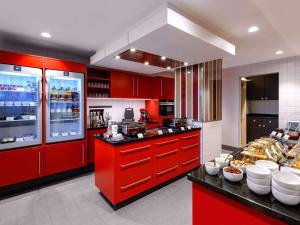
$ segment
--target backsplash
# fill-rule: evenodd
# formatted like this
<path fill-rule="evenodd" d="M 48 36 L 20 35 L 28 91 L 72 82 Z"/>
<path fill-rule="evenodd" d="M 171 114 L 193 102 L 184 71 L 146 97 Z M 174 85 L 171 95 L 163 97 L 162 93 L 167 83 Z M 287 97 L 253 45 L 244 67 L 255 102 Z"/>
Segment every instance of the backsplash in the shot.
<path fill-rule="evenodd" d="M 104 113 L 109 112 L 110 116 L 111 116 L 113 121 L 121 121 L 124 117 L 124 112 L 125 108 L 130 107 L 134 109 L 134 115 L 135 121 L 138 121 L 140 117 L 140 108 L 145 108 L 145 100 L 127 99 L 122 100 L 120 99 L 104 99 L 88 98 L 87 101 L 87 117 L 89 116 L 89 106 L 102 106 L 104 109 Z M 89 118 L 87 118 L 87 120 L 89 123 Z M 105 107 L 109 106 L 109 108 Z"/>
<path fill-rule="evenodd" d="M 252 101 L 247 101 L 247 113 L 258 114 L 278 114 L 279 112 L 279 101 L 277 100 L 263 100 L 265 101 L 259 100 L 250 100 Z"/>

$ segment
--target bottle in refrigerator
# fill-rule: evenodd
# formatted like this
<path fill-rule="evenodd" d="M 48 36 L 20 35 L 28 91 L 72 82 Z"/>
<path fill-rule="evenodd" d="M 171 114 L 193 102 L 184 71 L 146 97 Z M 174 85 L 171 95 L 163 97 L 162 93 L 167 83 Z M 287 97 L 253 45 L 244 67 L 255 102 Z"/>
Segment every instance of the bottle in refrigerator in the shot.
<path fill-rule="evenodd" d="M 50 101 L 57 101 L 58 99 L 58 94 L 55 86 L 53 86 L 50 93 Z"/>
<path fill-rule="evenodd" d="M 58 100 L 60 101 L 64 101 L 65 99 L 65 92 L 62 86 L 61 86 L 58 93 Z"/>

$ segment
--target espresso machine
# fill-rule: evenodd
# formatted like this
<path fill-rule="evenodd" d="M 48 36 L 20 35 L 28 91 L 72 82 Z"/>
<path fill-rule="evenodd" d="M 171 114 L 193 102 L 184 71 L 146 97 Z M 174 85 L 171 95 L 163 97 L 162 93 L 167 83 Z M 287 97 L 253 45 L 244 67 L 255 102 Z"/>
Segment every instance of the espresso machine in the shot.
<path fill-rule="evenodd" d="M 140 117 L 139 122 L 145 122 L 145 124 L 148 120 L 149 122 L 149 115 L 148 110 L 144 109 L 146 108 L 141 108 L 140 111 L 141 115 L 140 113 Z"/>

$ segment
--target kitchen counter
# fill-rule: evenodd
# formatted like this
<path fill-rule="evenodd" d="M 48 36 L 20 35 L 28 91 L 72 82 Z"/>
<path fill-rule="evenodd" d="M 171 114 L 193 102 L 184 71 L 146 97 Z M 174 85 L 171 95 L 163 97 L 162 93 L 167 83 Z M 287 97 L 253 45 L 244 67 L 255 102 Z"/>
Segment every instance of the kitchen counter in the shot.
<path fill-rule="evenodd" d="M 107 129 L 107 127 L 105 126 L 103 127 L 92 128 L 90 127 L 86 129 L 88 130 L 98 130 Z"/>
<path fill-rule="evenodd" d="M 154 138 L 169 136 L 176 135 L 181 133 L 185 133 L 198 130 L 202 129 L 200 128 L 195 128 L 187 129 L 183 131 L 179 129 L 172 129 L 173 131 L 173 133 L 165 133 L 161 135 L 159 135 L 156 131 L 160 129 L 159 128 L 153 129 L 147 130 L 147 131 L 143 138 L 133 137 L 128 137 L 124 136 L 125 139 L 120 141 L 113 141 L 110 139 L 108 139 L 104 138 L 103 134 L 95 135 L 95 138 L 103 141 L 107 143 L 115 146 L 125 144 L 146 140 Z"/>
<path fill-rule="evenodd" d="M 271 193 L 269 195 L 261 196 L 255 194 L 248 189 L 246 181 L 246 175 L 240 183 L 233 183 L 224 179 L 222 172 L 220 172 L 218 176 L 211 176 L 207 174 L 203 165 L 201 167 L 188 175 L 188 179 L 193 182 L 193 194 L 199 192 L 201 197 L 202 198 L 206 191 L 211 196 L 215 194 L 219 197 L 215 200 L 223 199 L 223 203 L 228 200 L 231 205 L 238 204 L 242 207 L 246 206 L 245 208 L 241 208 L 243 212 L 246 212 L 252 215 L 256 215 L 256 219 L 262 217 L 264 221 L 272 221 L 269 223 L 261 223 L 252 221 L 252 224 L 300 224 L 300 205 L 292 206 L 283 205 L 274 198 Z M 235 218 L 239 218 L 239 215 L 231 211 L 234 215 L 230 216 L 228 211 L 227 217 L 231 220 L 231 224 L 234 225 Z M 237 220 L 239 224 L 251 224 L 250 222 L 246 223 Z M 193 196 L 193 201 L 199 201 L 195 196 Z M 223 210 L 228 210 L 224 204 Z M 246 220 L 251 221 L 251 217 Z M 193 202 L 193 205 L 198 203 L 197 202 Z M 200 224 L 198 223 L 193 223 L 193 225 Z M 212 217 L 210 221 L 214 222 Z M 209 203 L 212 204 L 213 201 Z M 264 216 L 269 216 L 265 218 Z M 198 218 L 197 219 L 202 220 Z"/>
<path fill-rule="evenodd" d="M 102 134 L 95 137 L 95 183 L 101 194 L 115 210 L 151 192 L 164 185 L 185 175 L 190 171 L 196 168 L 200 165 L 200 128 L 183 131 L 176 130 L 172 133 L 157 135 L 157 129 L 148 130 L 148 134 L 143 139 L 133 138 L 117 142 L 112 142 L 104 138 Z"/>

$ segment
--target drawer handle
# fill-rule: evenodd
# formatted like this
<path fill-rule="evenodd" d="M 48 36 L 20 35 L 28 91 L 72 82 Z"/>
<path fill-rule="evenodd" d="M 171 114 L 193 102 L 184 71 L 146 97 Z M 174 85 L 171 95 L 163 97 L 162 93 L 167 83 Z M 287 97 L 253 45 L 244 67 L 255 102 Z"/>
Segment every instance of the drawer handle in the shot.
<path fill-rule="evenodd" d="M 161 176 L 166 174 L 175 170 L 180 166 L 177 165 L 175 166 L 160 172 L 156 173 L 157 176 Z"/>
<path fill-rule="evenodd" d="M 131 163 L 125 164 L 120 165 L 121 169 L 125 169 L 138 165 L 142 164 L 151 160 L 151 157 L 147 157 L 147 158 L 137 161 Z"/>
<path fill-rule="evenodd" d="M 199 136 L 199 134 L 194 134 L 196 135 L 185 136 L 187 137 L 182 137 L 182 139 L 186 139 L 184 140 L 194 138 Z"/>
<path fill-rule="evenodd" d="M 121 154 L 129 154 L 134 152 L 141 151 L 145 149 L 147 149 L 151 147 L 151 145 L 145 145 L 147 146 L 138 147 L 140 148 L 135 148 L 127 150 L 120 151 Z"/>
<path fill-rule="evenodd" d="M 123 186 L 119 189 L 121 189 L 121 191 L 125 191 L 129 189 L 133 188 L 144 183 L 148 182 L 151 178 L 151 176 L 149 176 L 147 177 L 137 181 L 125 186 Z"/>
<path fill-rule="evenodd" d="M 180 150 L 176 149 L 175 150 L 160 154 L 156 155 L 157 158 L 162 158 L 170 155 L 175 154 Z"/>
<path fill-rule="evenodd" d="M 179 139 L 174 139 L 172 140 L 158 143 L 155 144 L 158 146 L 164 145 L 177 142 L 178 140 Z"/>
<path fill-rule="evenodd" d="M 199 146 L 199 143 L 195 143 L 197 144 L 189 145 L 191 146 L 182 147 L 183 150 L 185 150 L 193 148 Z"/>
<path fill-rule="evenodd" d="M 198 160 L 200 158 L 197 157 L 193 159 L 185 162 L 181 164 L 184 166 L 188 165 Z"/>

